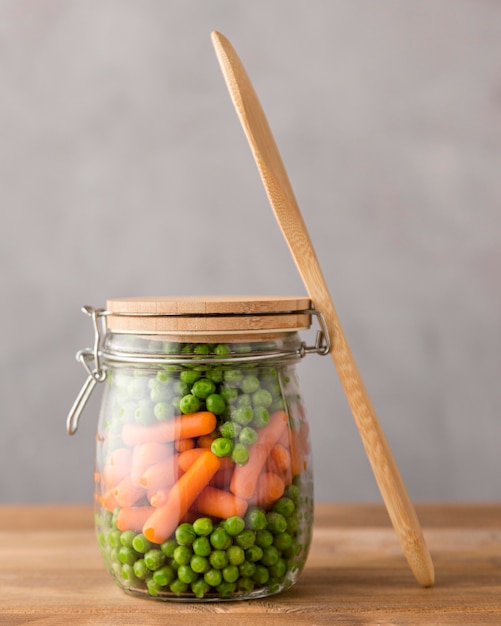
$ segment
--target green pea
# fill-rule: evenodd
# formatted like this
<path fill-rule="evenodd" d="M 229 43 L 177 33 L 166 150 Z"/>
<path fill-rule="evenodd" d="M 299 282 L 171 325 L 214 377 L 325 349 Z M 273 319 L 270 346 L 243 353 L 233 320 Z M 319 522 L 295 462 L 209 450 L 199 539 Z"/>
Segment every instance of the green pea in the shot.
<path fill-rule="evenodd" d="M 281 532 L 274 536 L 273 544 L 278 550 L 282 552 L 290 548 L 293 543 L 293 539 L 291 535 L 287 532 Z"/>
<path fill-rule="evenodd" d="M 150 398 L 151 402 L 155 404 L 158 403 L 162 403 L 168 401 L 171 396 L 170 388 L 167 385 L 157 384 L 150 389 Z"/>
<path fill-rule="evenodd" d="M 273 504 L 272 510 L 283 515 L 286 518 L 293 514 L 296 509 L 295 505 L 292 499 L 286 497 L 282 497 Z"/>
<path fill-rule="evenodd" d="M 248 425 L 252 420 L 254 415 L 252 408 L 244 406 L 239 407 L 235 408 L 231 415 L 232 420 L 243 426 Z"/>
<path fill-rule="evenodd" d="M 192 524 L 188 523 L 182 523 L 176 528 L 175 535 L 176 540 L 178 544 L 183 545 L 191 545 L 197 536 Z"/>
<path fill-rule="evenodd" d="M 249 548 L 255 544 L 256 534 L 253 530 L 247 529 L 238 534 L 235 538 L 236 544 L 245 550 L 249 549 Z"/>
<path fill-rule="evenodd" d="M 269 567 L 269 571 L 271 576 L 280 580 L 285 576 L 287 569 L 287 565 L 284 559 L 280 558 L 277 562 Z"/>
<path fill-rule="evenodd" d="M 255 506 L 257 507 L 249 507 L 246 516 L 246 524 L 250 529 L 255 530 L 261 530 L 266 528 L 268 522 L 267 517 L 265 512 L 262 508 Z"/>
<path fill-rule="evenodd" d="M 229 598 L 230 597 L 235 593 L 237 586 L 235 582 L 229 582 L 225 581 L 221 583 L 221 584 L 217 586 L 217 590 L 220 595 L 225 598 Z"/>
<path fill-rule="evenodd" d="M 201 372 L 193 369 L 188 370 L 183 370 L 180 374 L 180 378 L 181 382 L 185 383 L 188 385 L 192 385 L 202 376 Z"/>
<path fill-rule="evenodd" d="M 266 514 L 267 524 L 267 528 L 270 532 L 275 534 L 285 532 L 287 528 L 287 521 L 283 515 L 274 511 L 271 511 Z"/>
<path fill-rule="evenodd" d="M 253 406 L 262 406 L 266 408 L 270 406 L 273 401 L 273 397 L 271 393 L 265 389 L 258 389 L 252 396 Z"/>
<path fill-rule="evenodd" d="M 190 561 L 193 554 L 193 550 L 192 550 L 191 546 L 186 546 L 182 545 L 177 547 L 174 551 L 173 556 L 174 561 L 179 565 L 187 565 Z"/>
<path fill-rule="evenodd" d="M 255 428 L 260 428 L 264 426 L 269 423 L 270 416 L 269 412 L 267 408 L 263 406 L 255 406 L 253 410 L 254 414 L 253 418 L 252 423 Z"/>
<path fill-rule="evenodd" d="M 280 553 L 274 545 L 269 545 L 263 548 L 263 555 L 260 561 L 262 565 L 269 566 L 273 565 L 277 563 L 280 557 Z"/>
<path fill-rule="evenodd" d="M 180 399 L 179 407 L 182 413 L 187 414 L 197 412 L 200 408 L 200 401 L 197 397 L 192 394 L 186 394 Z"/>
<path fill-rule="evenodd" d="M 253 581 L 251 577 L 243 576 L 242 576 L 238 579 L 237 584 L 237 586 L 238 590 L 244 592 L 249 593 L 253 590 L 255 586 L 255 582 Z"/>
<path fill-rule="evenodd" d="M 194 554 L 190 561 L 190 565 L 193 571 L 198 574 L 207 572 L 211 569 L 211 565 L 209 561 L 206 557 Z"/>
<path fill-rule="evenodd" d="M 260 561 L 263 555 L 263 551 L 262 548 L 256 545 L 252 545 L 254 546 L 249 547 L 246 552 L 246 560 L 253 563 Z"/>
<path fill-rule="evenodd" d="M 210 353 L 211 349 L 210 350 L 210 346 L 211 345 L 203 343 L 205 344 L 197 344 L 194 348 L 193 352 L 196 354 L 201 355 L 207 355 Z"/>
<path fill-rule="evenodd" d="M 217 569 L 223 569 L 228 563 L 228 558 L 227 554 L 225 550 L 218 549 L 211 552 L 209 557 L 209 561 L 212 568 Z"/>
<path fill-rule="evenodd" d="M 219 344 L 215 346 L 214 350 L 214 354 L 218 356 L 227 356 L 231 351 L 230 347 L 226 344 Z"/>
<path fill-rule="evenodd" d="M 192 545 L 194 554 L 199 556 L 206 557 L 211 553 L 212 549 L 210 542 L 208 538 L 204 536 L 196 538 Z"/>
<path fill-rule="evenodd" d="M 216 550 L 224 550 L 228 549 L 232 542 L 231 538 L 223 527 L 218 527 L 211 533 L 210 538 L 210 542 Z"/>
<path fill-rule="evenodd" d="M 132 565 L 136 561 L 138 557 L 138 553 L 131 548 L 126 546 L 122 546 L 119 550 L 118 555 L 118 560 L 123 564 L 128 563 L 126 564 Z"/>
<path fill-rule="evenodd" d="M 198 578 L 198 574 L 188 565 L 181 565 L 178 570 L 177 573 L 178 578 L 180 581 L 189 585 L 196 581 Z"/>
<path fill-rule="evenodd" d="M 206 373 L 206 377 L 213 382 L 217 384 L 222 382 L 224 377 L 224 372 L 222 369 L 218 368 L 212 368 L 214 369 L 209 369 Z"/>
<path fill-rule="evenodd" d="M 251 577 L 255 574 L 256 567 L 255 563 L 245 560 L 244 561 L 239 567 L 239 572 L 241 576 L 246 577 Z"/>
<path fill-rule="evenodd" d="M 130 563 L 126 563 L 122 565 L 121 572 L 122 577 L 129 585 L 134 586 L 138 584 L 139 582 L 137 578 L 134 573 L 133 567 Z"/>
<path fill-rule="evenodd" d="M 196 598 L 203 598 L 210 591 L 211 587 L 203 578 L 200 578 L 191 584 L 191 589 Z"/>
<path fill-rule="evenodd" d="M 187 592 L 189 588 L 189 585 L 178 578 L 176 578 L 170 585 L 170 591 L 176 595 L 179 596 Z"/>
<path fill-rule="evenodd" d="M 174 416 L 174 407 L 169 402 L 162 401 L 155 404 L 153 409 L 155 418 L 159 421 L 165 421 Z"/>
<path fill-rule="evenodd" d="M 297 517 L 298 516 L 294 514 L 287 518 L 287 529 L 286 529 L 289 534 L 293 535 L 298 532 L 299 522 Z"/>
<path fill-rule="evenodd" d="M 231 440 L 224 437 L 219 437 L 213 441 L 211 445 L 211 449 L 212 453 L 218 457 L 222 458 L 226 457 L 231 456 L 233 449 L 233 443 Z"/>
<path fill-rule="evenodd" d="M 296 485 L 292 483 L 292 484 L 288 485 L 285 491 L 284 495 L 292 500 L 295 505 L 297 506 L 298 502 L 299 502 L 300 494 L 301 493 L 300 488 Z"/>
<path fill-rule="evenodd" d="M 134 531 L 130 530 L 126 530 L 121 533 L 120 538 L 120 543 L 124 546 L 131 548 L 132 546 L 132 542 L 134 538 L 135 534 Z"/>
<path fill-rule="evenodd" d="M 236 401 L 238 397 L 239 393 L 238 394 L 238 389 L 228 386 L 226 386 L 221 389 L 220 390 L 220 394 L 227 403 L 232 403 Z"/>
<path fill-rule="evenodd" d="M 224 379 L 226 383 L 233 385 L 239 385 L 243 377 L 242 372 L 238 369 L 231 369 L 224 372 Z"/>
<path fill-rule="evenodd" d="M 151 575 L 151 570 L 148 569 L 144 561 L 144 559 L 140 558 L 134 563 L 133 567 L 134 573 L 137 578 L 141 580 L 145 580 L 147 578 Z"/>
<path fill-rule="evenodd" d="M 176 576 L 176 572 L 170 565 L 165 565 L 153 572 L 153 579 L 160 587 L 164 587 L 169 585 L 175 580 Z"/>
<path fill-rule="evenodd" d="M 139 553 L 143 554 L 147 552 L 152 548 L 152 544 L 146 538 L 142 533 L 140 533 L 134 537 L 132 541 L 132 545 L 133 549 Z"/>
<path fill-rule="evenodd" d="M 221 584 L 222 580 L 223 580 L 221 571 L 217 569 L 212 569 L 204 574 L 204 581 L 212 587 L 216 587 Z"/>
<path fill-rule="evenodd" d="M 156 418 L 155 417 L 153 409 L 153 403 L 148 399 L 146 400 L 141 400 L 135 412 L 135 420 L 138 424 L 145 425 L 150 425 L 154 423 Z"/>
<path fill-rule="evenodd" d="M 175 539 L 171 538 L 162 543 L 160 547 L 161 551 L 168 557 L 173 557 L 174 552 L 177 546 L 177 543 Z"/>
<path fill-rule="evenodd" d="M 239 443 L 234 444 L 233 450 L 231 456 L 232 461 L 239 465 L 245 465 L 248 461 L 249 457 L 249 453 L 247 448 L 244 444 L 239 442 Z"/>
<path fill-rule="evenodd" d="M 210 518 L 205 517 L 203 518 L 197 518 L 193 523 L 193 529 L 198 536 L 202 536 L 207 537 L 213 530 L 213 524 Z"/>
<path fill-rule="evenodd" d="M 257 432 L 252 427 L 247 426 L 242 429 L 239 435 L 239 441 L 246 446 L 250 446 L 257 442 L 258 436 Z"/>
<path fill-rule="evenodd" d="M 251 396 L 248 394 L 242 394 L 238 396 L 236 404 L 239 407 L 251 407 L 252 403 Z"/>
<path fill-rule="evenodd" d="M 233 536 L 239 535 L 245 528 L 245 521 L 242 517 L 238 516 L 233 516 L 228 518 L 224 522 L 224 528 L 228 534 L 228 535 Z"/>
<path fill-rule="evenodd" d="M 215 393 L 216 387 L 213 381 L 206 378 L 199 378 L 194 384 L 191 391 L 193 395 L 202 400 L 206 399 L 210 395 Z"/>
<path fill-rule="evenodd" d="M 233 545 L 228 548 L 227 553 L 228 560 L 231 565 L 235 565 L 237 566 L 242 564 L 245 560 L 245 552 L 239 545 Z"/>
<path fill-rule="evenodd" d="M 225 411 L 226 407 L 226 403 L 224 399 L 221 395 L 216 393 L 211 393 L 213 394 L 208 395 L 205 401 L 207 410 L 217 415 L 221 415 Z"/>
<path fill-rule="evenodd" d="M 152 549 L 145 553 L 144 558 L 145 563 L 148 568 L 153 571 L 164 565 L 166 560 L 166 556 L 161 550 L 157 549 Z"/>
<path fill-rule="evenodd" d="M 244 377 L 241 384 L 241 388 L 243 392 L 247 394 L 251 394 L 255 392 L 259 389 L 260 385 L 259 379 L 255 376 L 249 375 Z"/>
<path fill-rule="evenodd" d="M 161 587 L 155 582 L 153 578 L 151 578 L 146 581 L 146 584 L 149 595 L 154 596 L 152 597 L 158 596 L 161 590 Z"/>
<path fill-rule="evenodd" d="M 270 576 L 269 571 L 265 566 L 258 564 L 256 566 L 256 570 L 252 578 L 257 584 L 263 585 L 268 582 Z"/>
<path fill-rule="evenodd" d="M 222 436 L 229 439 L 233 439 L 237 438 L 239 434 L 242 429 L 241 425 L 237 423 L 232 421 L 222 423 L 219 427 L 219 430 Z"/>
<path fill-rule="evenodd" d="M 273 544 L 274 537 L 271 532 L 265 529 L 263 529 L 256 532 L 256 543 L 259 547 L 264 548 Z"/>
<path fill-rule="evenodd" d="M 240 575 L 238 567 L 235 565 L 230 564 L 222 569 L 223 579 L 227 582 L 232 583 L 236 582 Z"/>

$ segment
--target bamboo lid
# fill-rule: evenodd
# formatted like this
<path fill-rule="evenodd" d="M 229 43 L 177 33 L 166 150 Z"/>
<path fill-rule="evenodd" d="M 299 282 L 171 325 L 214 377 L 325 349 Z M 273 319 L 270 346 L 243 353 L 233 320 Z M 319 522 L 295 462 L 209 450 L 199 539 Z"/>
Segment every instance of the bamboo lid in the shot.
<path fill-rule="evenodd" d="M 107 301 L 106 325 L 109 331 L 144 334 L 156 333 L 181 334 L 213 333 L 217 334 L 250 333 L 263 331 L 278 332 L 306 329 L 311 326 L 311 316 L 308 312 L 311 308 L 311 300 L 306 297 L 274 296 L 193 296 L 171 297 L 135 297 L 111 299 Z"/>

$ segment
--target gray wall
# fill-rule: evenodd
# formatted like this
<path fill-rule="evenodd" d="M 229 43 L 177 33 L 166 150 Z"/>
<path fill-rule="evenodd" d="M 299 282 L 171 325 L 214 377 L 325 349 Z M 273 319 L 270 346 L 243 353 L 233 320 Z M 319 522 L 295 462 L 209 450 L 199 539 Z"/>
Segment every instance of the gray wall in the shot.
<path fill-rule="evenodd" d="M 102 307 L 107 297 L 128 295 L 254 293 L 303 294 L 304 290 L 270 209 L 221 76 L 209 37 L 214 28 L 228 36 L 244 61 L 268 114 L 351 346 L 413 499 L 484 500 L 501 498 L 501 295 L 499 275 L 501 260 L 501 3 L 484 0 L 393 1 L 389 0 L 196 0 L 41 0 L 32 3 L 0 1 L 0 174 L 2 302 L 0 492 L 1 501 L 90 501 L 98 392 L 83 415 L 79 433 L 71 439 L 65 433 L 65 416 L 85 378 L 74 352 L 92 342 L 91 324 L 78 310 L 84 303 Z M 379 496 L 331 360 L 310 356 L 299 367 L 312 428 L 318 500 L 379 500 Z"/>

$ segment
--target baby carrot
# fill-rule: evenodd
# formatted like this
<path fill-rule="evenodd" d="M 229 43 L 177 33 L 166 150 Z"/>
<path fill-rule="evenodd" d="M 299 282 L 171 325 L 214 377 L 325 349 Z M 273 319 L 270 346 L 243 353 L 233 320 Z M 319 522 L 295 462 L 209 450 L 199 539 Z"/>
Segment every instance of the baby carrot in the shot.
<path fill-rule="evenodd" d="M 185 473 L 199 457 L 208 450 L 205 448 L 193 448 L 184 452 L 178 455 L 179 468 Z"/>
<path fill-rule="evenodd" d="M 244 499 L 248 499 L 252 497 L 255 491 L 258 478 L 272 449 L 280 438 L 286 428 L 288 419 L 287 414 L 283 411 L 277 411 L 271 415 L 267 425 L 259 429 L 257 442 L 249 447 L 249 461 L 244 465 L 236 465 L 233 474 L 230 485 L 230 489 L 234 495 L 238 496 Z"/>
<path fill-rule="evenodd" d="M 173 486 L 170 491 L 166 503 L 155 510 L 143 525 L 143 533 L 147 539 L 155 543 L 162 543 L 169 538 L 182 518 L 186 515 L 191 506 L 202 490 L 220 467 L 220 460 L 208 449 L 199 457 L 195 461 Z"/>
<path fill-rule="evenodd" d="M 210 434 L 203 435 L 198 438 L 197 443 L 198 447 L 203 448 L 210 448 L 212 444 L 212 443 L 218 436 L 218 435 L 210 433 Z"/>
<path fill-rule="evenodd" d="M 138 484 L 142 476 L 149 467 L 166 458 L 172 454 L 172 448 L 166 444 L 158 442 L 147 442 L 149 443 L 139 444 L 134 447 L 132 453 L 130 475 L 133 483 Z"/>
<path fill-rule="evenodd" d="M 114 492 L 113 488 L 106 491 L 102 496 L 97 498 L 101 505 L 109 511 L 113 511 L 118 505 Z"/>
<path fill-rule="evenodd" d="M 136 532 L 140 531 L 144 523 L 152 513 L 154 511 L 153 507 L 127 507 L 121 508 L 116 517 L 116 525 L 119 530 L 123 531 L 128 530 L 132 530 Z"/>
<path fill-rule="evenodd" d="M 272 472 L 262 472 L 258 479 L 256 490 L 256 497 L 252 499 L 252 504 L 257 504 L 266 509 L 282 496 L 285 490 L 285 484 L 280 476 Z"/>
<path fill-rule="evenodd" d="M 234 516 L 243 516 L 247 509 L 248 505 L 247 501 L 240 498 L 226 491 L 209 486 L 207 486 L 200 494 L 194 503 L 193 508 L 202 514 L 224 519 Z"/>
<path fill-rule="evenodd" d="M 131 451 L 127 448 L 122 447 L 116 449 L 112 451 L 109 457 L 109 463 L 112 465 L 130 466 L 132 455 Z"/>
<path fill-rule="evenodd" d="M 149 490 L 147 494 L 148 499 L 150 503 L 153 507 L 157 507 L 161 506 L 166 503 L 169 491 L 166 489 L 159 489 L 157 490 Z"/>
<path fill-rule="evenodd" d="M 111 489 L 116 486 L 119 482 L 129 475 L 129 466 L 125 465 L 112 465 L 111 463 L 107 463 L 104 467 L 101 475 L 103 484 L 106 488 Z"/>
<path fill-rule="evenodd" d="M 153 442 L 165 442 L 196 437 L 212 432 L 215 428 L 217 422 L 214 414 L 206 411 L 179 416 L 171 420 L 146 426 L 138 424 L 129 423 L 124 425 L 122 429 L 122 438 L 125 444 L 130 446 L 138 444 Z"/>
<path fill-rule="evenodd" d="M 191 449 L 195 447 L 195 442 L 193 439 L 189 438 L 187 439 L 182 439 L 175 442 L 175 449 L 180 453 L 181 453 L 189 449 Z"/>
<path fill-rule="evenodd" d="M 130 477 L 126 477 L 112 490 L 117 503 L 120 507 L 127 507 L 131 506 L 141 499 L 144 495 L 145 491 L 143 488 L 133 484 Z"/>
<path fill-rule="evenodd" d="M 289 450 L 279 443 L 277 443 L 272 449 L 270 453 L 270 459 L 277 469 L 281 471 L 285 471 L 290 468 L 290 464 L 291 460 Z"/>
<path fill-rule="evenodd" d="M 139 484 L 146 489 L 150 490 L 169 489 L 175 483 L 178 478 L 179 471 L 178 460 L 178 454 L 174 457 L 169 457 L 151 466 L 144 472 L 139 481 Z"/>
<path fill-rule="evenodd" d="M 299 474 L 307 468 L 307 457 L 309 448 L 308 445 L 308 426 L 304 422 L 301 426 L 291 430 L 291 467 L 292 475 L 295 476 Z"/>
<path fill-rule="evenodd" d="M 216 473 L 210 482 L 210 485 L 217 488 L 222 488 L 227 489 L 231 481 L 235 464 L 229 457 L 224 457 L 219 459 L 221 463 L 220 468 Z"/>

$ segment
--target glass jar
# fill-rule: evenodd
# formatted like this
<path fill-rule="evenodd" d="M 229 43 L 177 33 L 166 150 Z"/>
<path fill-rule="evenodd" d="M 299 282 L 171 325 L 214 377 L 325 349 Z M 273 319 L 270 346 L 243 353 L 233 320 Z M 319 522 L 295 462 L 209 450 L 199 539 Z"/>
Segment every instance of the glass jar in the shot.
<path fill-rule="evenodd" d="M 306 298 L 267 297 L 219 298 L 184 298 L 124 299 L 108 301 L 106 310 L 83 309 L 92 317 L 96 333 L 94 349 L 77 353 L 90 375 L 68 418 L 69 433 L 76 431 L 79 415 L 96 382 L 105 383 L 99 418 L 95 467 L 96 538 L 107 568 L 119 586 L 128 593 L 161 600 L 211 601 L 257 598 L 277 593 L 294 585 L 303 567 L 310 546 L 313 518 L 313 482 L 308 424 L 296 374 L 296 363 L 308 352 L 326 353 L 329 348 L 325 331 L 319 330 L 315 347 L 307 347 L 297 332 L 309 328 L 314 311 Z"/>

